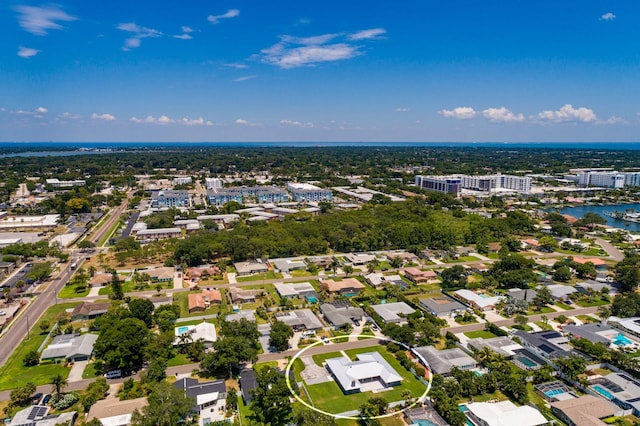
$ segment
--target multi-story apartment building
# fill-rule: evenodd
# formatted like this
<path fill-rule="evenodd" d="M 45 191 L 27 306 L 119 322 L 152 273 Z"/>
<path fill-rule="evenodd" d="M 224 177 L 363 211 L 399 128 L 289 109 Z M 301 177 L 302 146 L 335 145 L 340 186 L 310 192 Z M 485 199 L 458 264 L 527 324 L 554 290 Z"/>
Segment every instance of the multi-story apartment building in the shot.
<path fill-rule="evenodd" d="M 213 189 L 222 188 L 223 184 L 222 179 L 218 178 L 206 178 L 205 181 L 205 185 L 206 189 Z"/>
<path fill-rule="evenodd" d="M 231 201 L 236 201 L 240 203 L 280 203 L 290 201 L 290 196 L 284 189 L 270 186 L 256 186 L 252 187 L 236 187 L 220 189 L 212 189 L 207 191 L 209 202 L 213 205 L 222 205 Z"/>
<path fill-rule="evenodd" d="M 611 188 L 623 188 L 625 184 L 625 175 L 616 171 L 586 171 L 578 174 L 578 183 L 582 186 L 593 186 Z"/>
<path fill-rule="evenodd" d="M 77 187 L 86 185 L 86 180 L 75 180 L 61 181 L 55 177 L 51 179 L 46 179 L 46 185 L 55 188 L 66 188 Z"/>
<path fill-rule="evenodd" d="M 332 190 L 320 188 L 312 184 L 289 182 L 287 184 L 287 188 L 291 193 L 294 202 L 308 202 L 333 201 L 333 195 Z"/>
<path fill-rule="evenodd" d="M 495 175 L 476 176 L 466 175 L 430 176 L 416 176 L 416 185 L 423 189 L 432 190 L 445 193 L 458 194 L 463 189 L 486 192 L 490 192 L 498 190 L 509 190 L 517 192 L 529 193 L 531 191 L 532 177 L 497 174 Z"/>
<path fill-rule="evenodd" d="M 192 183 L 192 177 L 188 176 L 189 177 L 174 177 L 173 180 L 173 184 L 174 186 L 183 185 L 187 185 Z"/>
<path fill-rule="evenodd" d="M 163 191 L 154 191 L 152 194 L 152 208 L 175 207 L 189 207 L 190 201 L 188 191 L 180 190 L 167 190 Z"/>
<path fill-rule="evenodd" d="M 458 195 L 461 191 L 462 187 L 460 178 L 452 176 L 422 176 L 418 175 L 415 179 L 416 185 L 422 189 Z"/>

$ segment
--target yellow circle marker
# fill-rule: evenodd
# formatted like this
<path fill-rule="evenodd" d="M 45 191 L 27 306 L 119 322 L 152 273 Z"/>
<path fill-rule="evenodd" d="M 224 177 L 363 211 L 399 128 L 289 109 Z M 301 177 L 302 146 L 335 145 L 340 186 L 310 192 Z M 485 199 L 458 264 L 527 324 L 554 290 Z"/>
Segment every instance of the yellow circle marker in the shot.
<path fill-rule="evenodd" d="M 336 414 L 327 412 L 316 407 L 303 400 L 295 391 L 291 383 L 290 374 L 293 363 L 303 355 L 308 350 L 323 343 L 322 339 L 315 342 L 299 351 L 288 363 L 285 370 L 285 377 L 288 388 L 295 399 L 310 409 L 322 414 L 339 419 L 351 419 L 355 420 L 370 419 L 380 419 L 394 416 L 423 402 L 426 398 L 431 388 L 432 384 L 433 375 L 427 361 L 418 353 L 414 351 L 408 346 L 400 342 L 388 338 L 368 335 L 350 335 L 348 336 L 336 336 L 324 339 L 331 341 L 347 337 L 351 337 L 382 340 L 400 345 L 409 351 L 422 362 L 429 372 L 428 383 L 423 394 L 419 397 L 411 404 L 401 410 L 392 412 L 377 416 L 353 416 Z"/>

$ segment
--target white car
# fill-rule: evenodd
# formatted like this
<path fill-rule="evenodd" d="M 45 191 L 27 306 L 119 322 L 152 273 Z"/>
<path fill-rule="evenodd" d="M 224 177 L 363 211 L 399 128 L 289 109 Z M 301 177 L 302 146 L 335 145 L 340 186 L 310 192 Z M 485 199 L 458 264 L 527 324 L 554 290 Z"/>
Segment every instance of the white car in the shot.
<path fill-rule="evenodd" d="M 326 337 L 322 337 L 322 342 L 326 344 L 327 344 L 331 341 Z"/>
<path fill-rule="evenodd" d="M 0 311 L 0 316 L 2 316 L 6 315 L 6 312 L 2 311 Z"/>

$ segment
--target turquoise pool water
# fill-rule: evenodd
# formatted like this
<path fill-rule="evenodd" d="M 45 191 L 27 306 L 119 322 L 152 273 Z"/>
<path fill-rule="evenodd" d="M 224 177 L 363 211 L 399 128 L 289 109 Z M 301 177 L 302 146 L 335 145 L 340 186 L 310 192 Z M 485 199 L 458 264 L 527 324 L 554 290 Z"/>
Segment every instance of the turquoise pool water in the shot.
<path fill-rule="evenodd" d="M 460 412 L 465 413 L 469 411 L 469 410 L 466 405 L 463 404 L 458 406 Z M 466 425 L 469 426 L 475 426 L 468 418 L 466 421 Z"/>
<path fill-rule="evenodd" d="M 177 327 L 177 331 L 178 335 L 180 335 L 190 330 L 188 326 L 179 326 L 181 327 Z"/>
<path fill-rule="evenodd" d="M 357 293 L 344 293 L 343 296 L 348 297 L 353 297 L 357 295 Z"/>
<path fill-rule="evenodd" d="M 317 298 L 314 296 L 309 296 L 307 299 L 308 302 L 311 303 L 317 303 Z"/>
<path fill-rule="evenodd" d="M 532 368 L 537 366 L 537 363 L 536 363 L 527 357 L 523 356 L 516 358 L 520 363 L 529 368 Z"/>
<path fill-rule="evenodd" d="M 593 385 L 592 387 L 596 392 L 600 394 L 606 398 L 610 400 L 612 400 L 614 397 L 608 390 L 598 385 Z"/>
<path fill-rule="evenodd" d="M 622 334 L 620 332 L 615 339 L 613 341 L 614 344 L 618 346 L 624 346 L 629 345 L 633 343 L 634 342 Z"/>
<path fill-rule="evenodd" d="M 560 394 L 565 393 L 564 390 L 560 389 L 554 389 L 544 392 L 544 393 L 547 397 L 551 398 L 555 396 Z"/>

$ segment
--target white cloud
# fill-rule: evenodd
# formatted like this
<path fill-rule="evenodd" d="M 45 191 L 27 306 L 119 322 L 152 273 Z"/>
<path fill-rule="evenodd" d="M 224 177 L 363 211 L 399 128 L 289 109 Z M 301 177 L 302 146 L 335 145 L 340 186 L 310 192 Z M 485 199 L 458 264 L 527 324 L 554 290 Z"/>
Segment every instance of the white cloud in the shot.
<path fill-rule="evenodd" d="M 60 118 L 67 119 L 73 119 L 71 120 L 80 119 L 81 117 L 81 115 L 68 112 L 64 112 L 60 117 Z"/>
<path fill-rule="evenodd" d="M 204 125 L 205 126 L 211 126 L 214 124 L 210 121 L 206 121 L 201 117 L 197 119 L 190 119 L 185 117 L 180 120 L 181 123 L 188 126 Z"/>
<path fill-rule="evenodd" d="M 382 28 L 375 28 L 371 29 L 363 30 L 352 34 L 347 37 L 351 40 L 363 40 L 374 39 L 386 34 L 386 30 Z"/>
<path fill-rule="evenodd" d="M 396 112 L 407 112 L 411 110 L 408 108 L 400 107 L 395 109 Z"/>
<path fill-rule="evenodd" d="M 117 118 L 113 115 L 108 113 L 100 114 L 94 113 L 91 115 L 91 119 L 95 120 L 110 121 L 115 121 L 116 119 Z"/>
<path fill-rule="evenodd" d="M 457 107 L 452 110 L 448 110 L 444 109 L 437 112 L 444 117 L 449 118 L 462 119 L 462 120 L 474 118 L 477 113 L 472 107 Z"/>
<path fill-rule="evenodd" d="M 148 123 L 155 123 L 156 121 L 156 119 L 152 116 L 147 116 L 146 118 L 142 119 L 141 119 L 134 116 L 130 118 L 130 121 L 137 124 Z"/>
<path fill-rule="evenodd" d="M 175 122 L 176 121 L 170 118 L 165 115 L 163 115 L 159 117 L 157 121 L 158 124 L 163 125 L 170 124 Z"/>
<path fill-rule="evenodd" d="M 39 114 L 43 114 L 48 113 L 48 109 L 44 107 L 41 106 L 37 108 L 36 107 L 35 112 Z"/>
<path fill-rule="evenodd" d="M 588 123 L 597 121 L 597 117 L 593 110 L 585 107 L 574 108 L 571 104 L 566 104 L 558 110 L 554 111 L 544 111 L 538 114 L 538 118 L 541 120 L 557 123 L 566 122 L 581 122 Z"/>
<path fill-rule="evenodd" d="M 237 79 L 231 80 L 234 82 L 240 82 L 249 80 L 253 79 L 257 77 L 257 75 L 248 75 L 250 76 L 246 76 L 235 78 Z"/>
<path fill-rule="evenodd" d="M 207 19 L 213 24 L 217 24 L 219 23 L 221 19 L 228 19 L 233 18 L 239 16 L 240 13 L 238 9 L 231 9 L 226 12 L 226 13 L 219 15 L 209 15 Z"/>
<path fill-rule="evenodd" d="M 357 40 L 374 39 L 384 31 L 382 28 L 362 31 L 348 35 L 331 33 L 308 37 L 299 37 L 287 35 L 281 36 L 279 42 L 261 51 L 261 60 L 266 63 L 287 69 L 305 66 L 313 66 L 320 63 L 350 59 L 361 54 L 361 46 L 351 43 Z"/>
<path fill-rule="evenodd" d="M 307 128 L 314 128 L 315 124 L 311 122 L 306 122 L 294 121 L 286 119 L 282 119 L 281 121 L 280 119 L 280 124 L 296 127 Z"/>
<path fill-rule="evenodd" d="M 226 67 L 238 69 L 244 69 L 248 68 L 248 66 L 244 64 L 234 63 L 223 64 Z"/>
<path fill-rule="evenodd" d="M 611 124 L 628 124 L 628 122 L 622 118 L 621 117 L 613 116 L 612 116 L 607 119 L 608 120 L 600 121 L 599 120 L 598 124 L 606 124 L 604 125 Z"/>
<path fill-rule="evenodd" d="M 25 58 L 29 58 L 37 55 L 37 54 L 41 51 L 36 49 L 19 46 L 18 53 L 16 54 L 20 57 Z"/>
<path fill-rule="evenodd" d="M 183 33 L 183 34 L 172 36 L 175 38 L 184 40 L 188 40 L 194 38 L 189 34 L 193 32 L 193 29 L 187 26 L 182 26 L 181 29 Z"/>
<path fill-rule="evenodd" d="M 598 19 L 605 21 L 613 21 L 616 17 L 616 15 L 610 12 L 604 14 Z"/>
<path fill-rule="evenodd" d="M 247 125 L 250 123 L 247 120 L 243 119 L 236 119 L 235 122 L 237 124 L 243 125 Z"/>
<path fill-rule="evenodd" d="M 498 108 L 489 108 L 482 111 L 483 116 L 491 122 L 496 123 L 502 123 L 523 122 L 525 119 L 524 115 L 520 113 L 519 114 L 515 114 L 508 109 L 504 107 Z"/>
<path fill-rule="evenodd" d="M 57 6 L 40 7 L 30 6 L 19 6 L 15 8 L 19 14 L 18 23 L 27 32 L 37 35 L 46 35 L 48 30 L 59 30 L 63 28 L 57 21 L 72 21 L 78 19 L 63 11 Z"/>
<path fill-rule="evenodd" d="M 127 51 L 139 47 L 141 44 L 141 39 L 146 38 L 151 38 L 160 37 L 163 35 L 160 31 L 146 27 L 142 27 L 135 23 L 131 22 L 119 24 L 116 28 L 119 30 L 127 32 L 134 34 L 125 40 L 125 44 L 122 48 L 122 50 Z"/>

